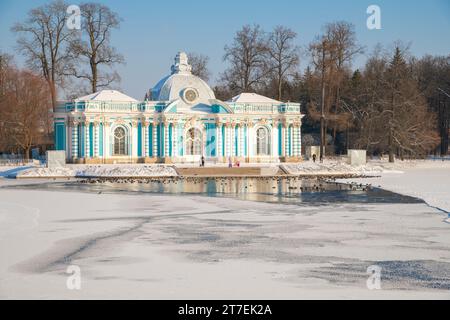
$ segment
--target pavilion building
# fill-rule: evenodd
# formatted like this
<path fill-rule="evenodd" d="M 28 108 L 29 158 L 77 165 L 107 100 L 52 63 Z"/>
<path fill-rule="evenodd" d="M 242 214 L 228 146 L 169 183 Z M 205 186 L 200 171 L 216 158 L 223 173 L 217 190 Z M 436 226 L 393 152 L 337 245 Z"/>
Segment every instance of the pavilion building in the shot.
<path fill-rule="evenodd" d="M 171 74 L 159 81 L 151 91 L 151 98 L 144 101 L 139 101 L 115 90 L 103 90 L 74 100 L 58 107 L 54 117 L 56 150 L 65 150 L 68 162 L 79 163 L 177 163 L 198 162 L 203 155 L 207 161 L 220 162 L 236 161 L 247 162 L 282 162 L 299 161 L 301 157 L 301 128 L 302 116 L 299 103 L 285 103 L 252 93 L 242 93 L 225 102 L 216 99 L 214 93 L 205 81 L 193 75 L 185 53 L 181 52 L 176 55 L 175 62 L 171 69 Z"/>

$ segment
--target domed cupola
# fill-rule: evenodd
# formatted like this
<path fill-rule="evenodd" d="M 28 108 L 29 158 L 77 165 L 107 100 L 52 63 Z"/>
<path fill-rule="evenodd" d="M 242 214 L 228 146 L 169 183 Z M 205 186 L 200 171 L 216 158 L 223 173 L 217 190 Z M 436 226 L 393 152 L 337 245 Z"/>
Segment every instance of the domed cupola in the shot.
<path fill-rule="evenodd" d="M 175 100 L 180 100 L 181 104 L 186 107 L 201 104 L 209 104 L 209 99 L 215 99 L 214 93 L 205 81 L 192 74 L 192 68 L 189 64 L 187 54 L 183 52 L 180 52 L 176 55 L 174 64 L 171 68 L 171 75 L 168 76 L 159 81 L 152 90 L 152 100 L 157 101 L 166 101 L 171 102 Z"/>

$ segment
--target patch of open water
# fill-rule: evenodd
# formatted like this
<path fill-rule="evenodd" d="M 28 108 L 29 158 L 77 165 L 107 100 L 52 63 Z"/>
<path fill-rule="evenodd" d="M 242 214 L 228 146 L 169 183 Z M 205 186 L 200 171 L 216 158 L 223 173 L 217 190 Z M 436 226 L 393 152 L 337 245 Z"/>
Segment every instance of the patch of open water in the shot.
<path fill-rule="evenodd" d="M 144 193 L 172 195 L 202 195 L 212 197 L 231 197 L 244 200 L 278 203 L 303 204 L 356 203 L 424 203 L 421 199 L 403 195 L 367 185 L 346 184 L 314 179 L 304 179 L 272 177 L 250 178 L 197 178 L 134 179 L 92 179 L 64 182 L 51 182 L 14 186 L 14 188 L 55 190 L 62 191 L 74 191 L 96 193 L 123 193 L 127 194 Z"/>

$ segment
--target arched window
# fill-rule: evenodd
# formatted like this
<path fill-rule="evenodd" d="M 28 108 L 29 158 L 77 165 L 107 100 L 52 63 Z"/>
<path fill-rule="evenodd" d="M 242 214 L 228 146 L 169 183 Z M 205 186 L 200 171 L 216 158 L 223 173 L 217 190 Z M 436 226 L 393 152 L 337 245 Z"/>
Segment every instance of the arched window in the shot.
<path fill-rule="evenodd" d="M 118 156 L 126 155 L 128 154 L 128 150 L 126 133 L 125 128 L 121 127 L 117 127 L 114 131 L 114 155 L 120 155 Z"/>
<path fill-rule="evenodd" d="M 257 139 L 256 148 L 256 152 L 258 156 L 265 156 L 270 155 L 270 137 L 268 129 L 264 127 L 261 127 L 257 129 L 256 134 Z"/>
<path fill-rule="evenodd" d="M 188 155 L 202 155 L 202 134 L 200 130 L 195 128 L 192 128 L 188 130 L 186 138 L 186 150 L 185 154 Z"/>

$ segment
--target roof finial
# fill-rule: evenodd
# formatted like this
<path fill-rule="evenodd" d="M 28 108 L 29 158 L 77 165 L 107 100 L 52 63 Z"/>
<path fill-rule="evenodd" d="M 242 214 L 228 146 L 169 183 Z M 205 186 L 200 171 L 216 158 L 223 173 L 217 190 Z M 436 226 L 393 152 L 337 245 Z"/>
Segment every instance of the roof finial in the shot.
<path fill-rule="evenodd" d="M 180 73 L 191 74 L 192 67 L 188 63 L 188 57 L 186 53 L 184 52 L 180 52 L 176 55 L 175 59 L 175 63 L 171 68 L 172 74 L 176 73 Z"/>

